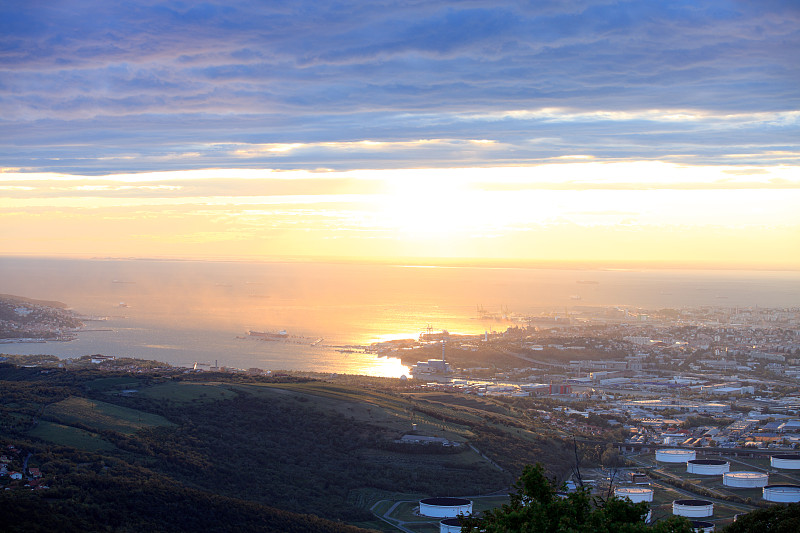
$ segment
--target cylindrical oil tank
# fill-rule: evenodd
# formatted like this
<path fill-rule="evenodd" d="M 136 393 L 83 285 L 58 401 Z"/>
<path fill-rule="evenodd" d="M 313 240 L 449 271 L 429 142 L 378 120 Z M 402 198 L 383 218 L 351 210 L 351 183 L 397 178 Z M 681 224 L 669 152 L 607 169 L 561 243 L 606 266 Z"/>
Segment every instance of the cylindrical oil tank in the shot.
<path fill-rule="evenodd" d="M 770 461 L 771 466 L 775 468 L 788 469 L 800 469 L 800 455 L 796 454 L 780 454 L 771 456 Z"/>
<path fill-rule="evenodd" d="M 459 514 L 468 515 L 472 513 L 472 501 L 463 498 L 441 497 L 420 500 L 419 513 L 424 516 L 440 518 L 453 518 L 458 516 Z"/>
<path fill-rule="evenodd" d="M 713 502 L 707 500 L 691 499 L 673 500 L 673 514 L 690 518 L 695 518 L 708 517 L 713 515 Z"/>
<path fill-rule="evenodd" d="M 462 528 L 461 527 L 459 518 L 448 518 L 440 521 L 440 533 L 461 533 Z"/>
<path fill-rule="evenodd" d="M 735 488 L 752 488 L 763 487 L 767 485 L 769 477 L 767 473 L 747 471 L 739 471 L 735 472 L 728 472 L 723 475 L 723 484 L 728 487 Z"/>
<path fill-rule="evenodd" d="M 682 463 L 696 459 L 696 453 L 694 450 L 684 449 L 660 449 L 656 451 L 656 461 L 667 463 Z"/>
<path fill-rule="evenodd" d="M 616 497 L 623 499 L 628 498 L 632 503 L 647 502 L 652 502 L 654 493 L 653 489 L 644 487 L 617 487 L 614 493 Z"/>
<path fill-rule="evenodd" d="M 763 498 L 768 501 L 779 503 L 791 503 L 800 502 L 800 485 L 788 484 L 776 484 L 763 487 Z"/>
<path fill-rule="evenodd" d="M 704 475 L 722 475 L 730 470 L 730 463 L 727 461 L 716 459 L 695 459 L 687 461 L 687 472 L 690 473 Z"/>
<path fill-rule="evenodd" d="M 691 520 L 691 526 L 694 532 L 703 533 L 713 533 L 715 530 L 715 523 L 707 521 Z"/>

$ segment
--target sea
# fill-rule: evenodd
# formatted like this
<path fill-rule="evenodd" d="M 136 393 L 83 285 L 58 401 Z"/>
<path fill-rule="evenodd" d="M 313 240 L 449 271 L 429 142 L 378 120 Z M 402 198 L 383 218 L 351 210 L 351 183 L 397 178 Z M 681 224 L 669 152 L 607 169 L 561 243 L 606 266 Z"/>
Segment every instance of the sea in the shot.
<path fill-rule="evenodd" d="M 189 261 L 0 257 L 0 293 L 61 302 L 86 318 L 86 328 L 71 342 L 0 344 L 1 353 L 55 355 L 65 359 L 95 354 L 158 360 L 179 366 L 204 368 L 213 365 L 245 369 L 288 370 L 398 377 L 410 371 L 397 358 L 368 353 L 361 347 L 391 339 L 416 338 L 426 330 L 473 334 L 506 329 L 510 318 L 612 306 L 646 310 L 688 307 L 736 308 L 741 307 L 791 308 L 800 306 L 800 271 L 566 269 L 462 267 L 437 267 L 379 264 L 301 262 Z M 286 334 L 270 341 L 247 332 L 280 333 Z"/>

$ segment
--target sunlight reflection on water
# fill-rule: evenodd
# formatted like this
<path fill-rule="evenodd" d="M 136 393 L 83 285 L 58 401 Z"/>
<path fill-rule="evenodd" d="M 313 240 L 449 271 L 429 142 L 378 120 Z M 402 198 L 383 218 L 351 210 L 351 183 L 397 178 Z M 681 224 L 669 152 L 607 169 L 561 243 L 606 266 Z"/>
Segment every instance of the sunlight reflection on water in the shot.
<path fill-rule="evenodd" d="M 159 360 L 188 367 L 201 360 L 236 367 L 398 376 L 409 372 L 398 360 L 361 352 L 342 353 L 342 347 L 416 337 L 427 328 L 479 335 L 488 330 L 502 331 L 513 324 L 508 315 L 538 314 L 548 309 L 622 305 L 654 308 L 707 305 L 789 307 L 799 301 L 800 274 L 791 272 L 617 271 L 457 268 L 400 268 L 384 265 L 301 263 L 234 263 L 142 261 L 91 261 L 52 259 L 0 258 L 0 292 L 33 298 L 63 301 L 82 314 L 108 318 L 104 321 L 88 323 L 87 327 L 112 331 L 85 331 L 73 342 L 4 345 L 5 353 L 49 353 L 67 358 L 98 353 Z M 288 331 L 288 339 L 266 343 L 247 337 L 247 331 Z M 493 318 L 478 319 L 482 309 Z"/>

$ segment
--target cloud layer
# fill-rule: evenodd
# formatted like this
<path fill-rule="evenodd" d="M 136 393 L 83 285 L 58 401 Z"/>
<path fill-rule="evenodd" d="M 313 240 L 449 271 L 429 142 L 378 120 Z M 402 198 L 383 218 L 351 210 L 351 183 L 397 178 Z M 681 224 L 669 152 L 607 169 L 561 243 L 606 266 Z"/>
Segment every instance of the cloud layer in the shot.
<path fill-rule="evenodd" d="M 646 159 L 697 164 L 795 164 L 800 115 L 800 67 L 795 55 L 800 46 L 800 11 L 793 2 L 715 1 L 700 3 L 590 1 L 517 3 L 401 1 L 320 3 L 301 0 L 297 2 L 224 1 L 198 4 L 179 2 L 7 2 L 0 6 L 0 166 L 33 171 L 102 174 L 173 169 L 230 168 L 334 169 L 525 165 L 578 156 L 617 161 Z"/>

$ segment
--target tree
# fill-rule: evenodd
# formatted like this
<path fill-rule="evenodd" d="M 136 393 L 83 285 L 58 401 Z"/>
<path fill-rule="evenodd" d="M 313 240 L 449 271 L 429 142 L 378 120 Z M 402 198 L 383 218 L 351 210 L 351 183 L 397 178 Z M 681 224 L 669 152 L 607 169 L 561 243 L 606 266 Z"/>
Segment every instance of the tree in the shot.
<path fill-rule="evenodd" d="M 724 533 L 794 533 L 800 530 L 800 503 L 793 503 L 786 505 L 775 505 L 765 509 L 758 509 L 736 519 L 737 520 L 724 529 Z"/>
<path fill-rule="evenodd" d="M 601 463 L 603 467 L 608 468 L 614 469 L 618 467 L 623 466 L 625 462 L 620 453 L 616 448 L 611 445 L 608 445 L 601 455 Z"/>
<path fill-rule="evenodd" d="M 601 504 L 592 499 L 589 489 L 579 488 L 576 492 L 564 495 L 558 493 L 555 483 L 547 479 L 542 465 L 526 466 L 521 476 L 515 485 L 516 493 L 512 494 L 510 504 L 488 511 L 480 518 L 472 517 L 462 518 L 462 532 L 511 533 L 636 533 L 643 532 L 670 533 L 691 533 L 692 529 L 689 521 L 682 517 L 672 517 L 651 527 L 643 521 L 648 512 L 648 503 L 634 503 L 614 497 Z"/>

